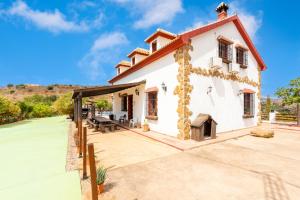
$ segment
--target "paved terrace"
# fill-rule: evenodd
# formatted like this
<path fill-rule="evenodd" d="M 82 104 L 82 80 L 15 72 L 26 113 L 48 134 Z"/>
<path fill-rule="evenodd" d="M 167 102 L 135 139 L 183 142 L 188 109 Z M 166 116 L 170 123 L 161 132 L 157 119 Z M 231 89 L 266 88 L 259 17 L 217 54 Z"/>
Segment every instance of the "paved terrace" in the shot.
<path fill-rule="evenodd" d="M 129 130 L 122 129 L 116 132 L 103 134 L 89 129 L 88 134 L 88 142 L 94 142 L 95 148 L 97 165 L 103 165 L 109 168 L 106 184 L 106 192 L 98 197 L 107 200 L 115 199 L 176 199 L 251 199 L 284 200 L 297 199 L 300 195 L 300 175 L 297 171 L 300 167 L 300 129 L 274 126 L 264 125 L 275 130 L 275 137 L 270 139 L 258 138 L 247 135 L 250 129 L 237 131 L 225 134 L 219 134 L 217 139 L 212 142 L 207 141 L 201 142 L 199 147 L 195 147 L 182 151 L 171 146 Z M 89 180 L 82 181 L 83 199 L 90 199 L 90 189 Z"/>

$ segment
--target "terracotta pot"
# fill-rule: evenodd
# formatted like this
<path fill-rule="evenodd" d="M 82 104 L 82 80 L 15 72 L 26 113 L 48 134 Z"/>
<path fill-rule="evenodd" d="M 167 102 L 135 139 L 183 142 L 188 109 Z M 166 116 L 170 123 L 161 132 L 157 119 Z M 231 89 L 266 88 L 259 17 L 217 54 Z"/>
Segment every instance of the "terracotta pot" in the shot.
<path fill-rule="evenodd" d="M 100 194 L 104 192 L 104 183 L 100 184 L 97 185 L 98 190 L 98 194 Z"/>
<path fill-rule="evenodd" d="M 143 131 L 145 132 L 150 131 L 149 125 L 148 124 L 144 124 L 143 127 Z"/>

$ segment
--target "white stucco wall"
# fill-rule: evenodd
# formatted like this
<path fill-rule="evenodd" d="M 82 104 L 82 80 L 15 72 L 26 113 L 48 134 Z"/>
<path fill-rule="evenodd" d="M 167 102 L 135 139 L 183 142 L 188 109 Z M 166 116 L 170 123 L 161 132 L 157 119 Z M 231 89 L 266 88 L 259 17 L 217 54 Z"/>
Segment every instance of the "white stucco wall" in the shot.
<path fill-rule="evenodd" d="M 138 54 L 135 54 L 135 63 L 137 63 L 144 59 L 146 56 Z"/>
<path fill-rule="evenodd" d="M 217 78 L 211 78 L 193 74 L 191 77 L 191 83 L 194 88 L 191 94 L 191 101 L 190 108 L 193 113 L 191 120 L 195 119 L 199 113 L 210 114 L 218 124 L 217 128 L 217 132 L 221 132 L 244 128 L 254 126 L 257 124 L 257 112 L 258 108 L 257 87 L 253 87 L 250 85 L 233 81 L 224 80 Z M 229 23 L 216 29 L 195 37 L 192 40 L 192 44 L 194 48 L 191 54 L 192 60 L 191 60 L 193 67 L 209 68 L 209 63 L 210 57 L 217 55 L 217 50 L 218 44 L 217 37 L 221 35 L 235 42 L 247 47 L 246 44 L 233 23 Z M 243 94 L 238 96 L 239 91 L 245 88 L 250 89 L 255 91 L 255 107 L 254 118 L 243 118 Z M 248 52 L 248 69 L 240 69 L 239 74 L 241 76 L 246 76 L 258 83 L 258 76 L 257 63 L 250 51 Z M 228 72 L 228 68 L 227 64 L 223 63 L 223 67 L 221 70 L 227 73 Z M 212 86 L 212 92 L 207 95 L 207 90 L 209 86 Z M 233 63 L 235 63 L 235 48 L 233 48 Z"/>
<path fill-rule="evenodd" d="M 140 96 L 135 95 L 135 88 L 130 89 L 122 91 L 122 93 L 133 94 L 134 98 L 133 115 L 139 119 L 139 121 L 143 122 L 145 118 L 146 98 L 145 90 L 148 88 L 156 87 L 159 89 L 158 94 L 158 120 L 147 120 L 150 126 L 151 130 L 170 135 L 175 136 L 178 134 L 177 123 L 177 119 L 178 119 L 176 110 L 177 108 L 177 102 L 178 98 L 172 94 L 177 84 L 177 75 L 178 65 L 175 63 L 173 55 L 175 53 L 172 53 L 156 61 L 136 72 L 114 83 L 117 84 L 136 82 L 146 80 L 146 84 L 139 87 L 140 91 Z M 121 103 L 117 92 L 114 95 L 114 111 L 119 117 Z M 164 92 L 161 87 L 162 82 L 166 84 L 167 88 L 167 92 Z"/>
<path fill-rule="evenodd" d="M 128 68 L 129 70 L 129 67 L 121 66 L 118 67 L 117 69 L 116 67 L 116 71 L 117 71 L 116 73 L 118 74 L 118 69 L 119 68 L 120 70 L 120 74 L 121 73 L 127 70 Z"/>
<path fill-rule="evenodd" d="M 258 109 L 257 88 L 247 84 L 215 78 L 204 77 L 196 74 L 191 74 L 190 81 L 194 88 L 191 94 L 191 98 L 190 109 L 193 113 L 191 120 L 193 121 L 199 113 L 211 114 L 217 123 L 217 133 L 254 126 L 257 124 L 257 111 Z M 177 107 L 178 97 L 173 94 L 175 87 L 178 83 L 177 79 L 178 69 L 178 65 L 175 61 L 173 56 L 173 52 L 116 82 L 116 84 L 135 82 L 146 80 L 145 86 L 139 86 L 140 96 L 135 95 L 135 87 L 122 92 L 122 93 L 133 94 L 134 98 L 133 114 L 139 121 L 143 122 L 145 115 L 145 108 L 146 98 L 144 90 L 148 88 L 155 87 L 159 88 L 158 97 L 158 120 L 148 120 L 151 129 L 155 131 L 174 136 L 178 134 L 177 124 L 178 116 L 176 111 Z M 246 47 L 246 45 L 233 23 L 229 23 L 225 25 L 196 37 L 192 38 L 192 43 L 194 50 L 190 52 L 192 67 L 197 67 L 208 68 L 210 57 L 217 55 L 218 44 L 217 37 L 221 35 Z M 239 91 L 245 88 L 256 91 L 254 118 L 243 119 L 243 95 L 238 95 Z M 249 50 L 248 59 L 248 69 L 240 69 L 239 75 L 243 76 L 247 75 L 251 80 L 258 82 L 257 62 Z M 122 114 L 120 111 L 121 102 L 117 92 L 114 96 L 114 111 L 118 117 Z M 161 87 L 163 81 L 169 90 L 164 94 Z M 207 95 L 207 88 L 212 85 L 212 92 Z M 228 67 L 224 64 L 222 70 L 227 73 Z M 233 58 L 233 62 L 235 62 L 235 49 L 234 47 Z"/>

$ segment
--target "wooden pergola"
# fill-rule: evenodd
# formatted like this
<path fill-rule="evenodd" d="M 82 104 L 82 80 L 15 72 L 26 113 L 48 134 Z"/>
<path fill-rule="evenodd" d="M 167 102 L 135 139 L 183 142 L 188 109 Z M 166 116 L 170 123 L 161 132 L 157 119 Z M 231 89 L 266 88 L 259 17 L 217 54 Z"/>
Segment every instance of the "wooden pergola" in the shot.
<path fill-rule="evenodd" d="M 74 101 L 74 120 L 79 128 L 81 127 L 82 123 L 82 98 L 85 97 L 89 97 L 102 95 L 114 93 L 123 90 L 140 85 L 146 83 L 146 81 L 140 81 L 142 82 L 137 82 L 125 84 L 111 85 L 94 87 L 77 89 L 74 90 L 72 98 Z"/>

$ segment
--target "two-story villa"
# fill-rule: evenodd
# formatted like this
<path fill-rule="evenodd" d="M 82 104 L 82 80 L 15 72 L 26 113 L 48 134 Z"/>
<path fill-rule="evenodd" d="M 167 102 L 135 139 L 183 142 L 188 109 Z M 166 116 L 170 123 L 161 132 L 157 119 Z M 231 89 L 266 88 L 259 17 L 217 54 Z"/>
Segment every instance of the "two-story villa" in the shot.
<path fill-rule="evenodd" d="M 151 130 L 183 139 L 190 139 L 191 129 L 191 122 L 197 118 L 198 114 L 209 114 L 217 124 L 217 133 L 256 126 L 261 120 L 260 100 L 261 96 L 261 72 L 267 68 L 237 15 L 227 16 L 228 5 L 221 3 L 216 10 L 218 16 L 216 21 L 201 27 L 179 34 L 175 34 L 159 29 L 144 41 L 149 45 L 149 49 L 136 48 L 128 54 L 129 61 L 122 61 L 116 65 L 117 75 L 108 81 L 113 85 L 136 83 L 140 83 L 133 87 L 113 93 L 113 111 L 117 118 L 126 114 L 128 119 L 134 118 L 143 124 L 146 118 Z"/>

